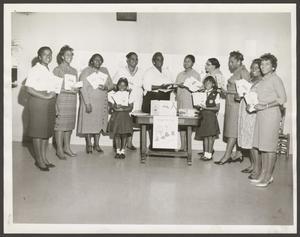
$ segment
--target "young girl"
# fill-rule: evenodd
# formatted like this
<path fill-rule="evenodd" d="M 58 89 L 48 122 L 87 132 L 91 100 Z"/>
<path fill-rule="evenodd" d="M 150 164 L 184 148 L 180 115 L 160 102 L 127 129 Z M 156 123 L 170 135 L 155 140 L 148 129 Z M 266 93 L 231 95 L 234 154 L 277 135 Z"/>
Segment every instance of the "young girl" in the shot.
<path fill-rule="evenodd" d="M 196 107 L 200 110 L 199 116 L 200 114 L 200 126 L 197 128 L 195 138 L 197 140 L 203 140 L 204 148 L 204 155 L 200 159 L 207 161 L 212 159 L 212 155 L 213 147 L 215 139 L 220 133 L 217 117 L 217 113 L 220 108 L 220 98 L 214 78 L 211 76 L 209 76 L 204 79 L 203 83 L 205 88 L 204 93 L 206 93 L 207 97 L 205 105 L 200 106 Z"/>
<path fill-rule="evenodd" d="M 115 158 L 119 158 L 124 159 L 125 157 L 125 151 L 127 138 L 132 135 L 133 131 L 133 127 L 132 120 L 129 114 L 133 108 L 133 100 L 128 90 L 128 80 L 123 77 L 118 80 L 117 85 L 116 92 L 111 95 L 109 99 L 109 103 L 113 111 L 110 119 L 108 128 L 110 134 L 110 138 L 115 139 L 116 143 L 116 154 Z M 121 100 L 125 98 L 128 100 L 128 104 L 126 106 L 125 104 L 121 105 Z"/>

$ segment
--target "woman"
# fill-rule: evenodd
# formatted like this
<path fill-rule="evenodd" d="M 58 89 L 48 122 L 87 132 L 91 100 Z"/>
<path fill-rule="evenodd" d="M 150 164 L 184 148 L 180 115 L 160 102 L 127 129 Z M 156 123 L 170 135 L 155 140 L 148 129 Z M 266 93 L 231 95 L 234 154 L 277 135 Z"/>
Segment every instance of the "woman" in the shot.
<path fill-rule="evenodd" d="M 273 55 L 268 53 L 261 56 L 261 69 L 263 76 L 262 80 L 258 83 L 256 91 L 257 91 L 259 103 L 255 107 L 257 113 L 257 117 L 254 132 L 253 147 L 261 153 L 262 161 L 262 169 L 257 179 L 249 180 L 257 185 L 259 187 L 267 187 L 273 180 L 273 173 L 276 161 L 276 154 L 281 117 L 280 105 L 281 107 L 287 101 L 285 89 L 281 78 L 277 76 L 276 72 L 277 64 L 277 58 Z"/>
<path fill-rule="evenodd" d="M 75 127 L 76 115 L 77 93 L 77 89 L 73 88 L 69 88 L 65 89 L 64 83 L 61 92 L 57 97 L 56 106 L 56 115 L 55 128 L 56 154 L 60 160 L 66 160 L 65 154 L 72 157 L 77 155 L 71 150 L 70 145 L 70 139 L 72 131 Z M 73 49 L 66 45 L 61 48 L 59 53 L 57 57 L 58 66 L 53 70 L 53 74 L 64 79 L 65 75 L 69 76 L 71 75 L 74 80 L 78 81 L 77 70 L 69 65 L 71 64 L 73 57 Z"/>
<path fill-rule="evenodd" d="M 100 134 L 101 132 L 106 133 L 107 129 L 108 119 L 108 103 L 107 92 L 113 88 L 113 84 L 108 71 L 105 67 L 100 67 L 103 63 L 103 57 L 99 54 L 94 54 L 89 61 L 89 66 L 83 70 L 81 74 L 79 79 L 83 82 L 83 86 L 80 90 L 81 93 L 78 122 L 78 127 L 77 131 L 79 135 L 84 135 L 86 140 L 86 153 L 92 153 L 93 149 L 98 152 L 103 152 L 99 145 Z M 97 78 L 105 78 L 105 81 L 103 85 L 99 84 L 95 90 L 89 81 L 96 77 Z M 92 146 L 91 140 L 91 136 L 95 137 L 94 138 L 94 145 Z"/>
<path fill-rule="evenodd" d="M 234 74 L 228 79 L 226 95 L 226 99 L 224 121 L 224 131 L 223 135 L 227 140 L 227 144 L 225 153 L 219 161 L 213 162 L 219 165 L 222 165 L 228 162 L 234 162 L 243 160 L 241 153 L 237 151 L 235 158 L 231 158 L 231 155 L 233 148 L 237 141 L 238 131 L 238 123 L 239 105 L 239 101 L 237 92 L 235 84 L 236 80 L 244 79 L 250 82 L 250 75 L 246 68 L 242 63 L 244 59 L 243 55 L 237 51 L 230 52 L 228 65 L 230 72 Z"/>
<path fill-rule="evenodd" d="M 250 166 L 242 170 L 243 173 L 253 173 L 248 177 L 255 177 L 255 174 L 259 173 L 261 168 L 261 160 L 257 153 L 257 149 L 252 149 L 253 141 L 254 130 L 256 119 L 256 113 L 251 111 L 251 113 L 246 110 L 246 104 L 245 99 L 242 99 L 240 103 L 239 115 L 238 124 L 238 144 L 242 149 L 249 150 L 250 154 L 249 155 L 250 162 Z M 259 58 L 253 60 L 250 69 L 251 82 L 252 84 L 251 92 L 255 92 L 258 84 L 262 77 L 262 74 L 260 68 L 261 61 Z"/>
<path fill-rule="evenodd" d="M 206 73 L 207 73 L 205 77 L 209 76 L 213 76 L 214 77 L 217 84 L 218 89 L 219 89 L 222 91 L 226 91 L 226 86 L 225 79 L 221 71 L 220 70 L 220 64 L 218 60 L 219 59 L 213 58 L 209 58 L 206 63 L 205 65 L 205 69 Z"/>
<path fill-rule="evenodd" d="M 46 156 L 46 152 L 49 138 L 53 135 L 54 124 L 55 120 L 55 112 L 56 94 L 53 90 L 52 83 L 54 79 L 54 75 L 49 71 L 48 65 L 52 59 L 52 51 L 49 47 L 45 46 L 38 49 L 38 58 L 39 62 L 33 67 L 30 70 L 25 85 L 27 87 L 27 91 L 29 95 L 28 103 L 29 117 L 28 136 L 32 137 L 34 153 L 36 161 L 34 165 L 42 171 L 49 171 L 49 168 L 56 167 L 49 162 Z"/>
<path fill-rule="evenodd" d="M 184 83 L 186 79 L 192 77 L 199 81 L 201 81 L 200 75 L 197 71 L 193 69 L 193 66 L 195 62 L 195 57 L 192 55 L 186 55 L 184 59 L 183 66 L 185 70 L 181 72 L 177 75 L 176 82 L 174 82 L 178 85 L 177 94 L 177 109 L 194 109 L 193 105 L 192 96 L 191 92 L 184 85 Z M 181 143 L 180 151 L 181 150 L 185 150 L 186 138 L 186 132 L 184 131 L 180 131 Z"/>
<path fill-rule="evenodd" d="M 157 52 L 153 55 L 152 60 L 153 66 L 147 70 L 144 74 L 143 79 L 144 97 L 143 98 L 142 111 L 146 113 L 150 113 L 151 100 L 169 100 L 172 90 L 161 91 L 160 89 L 167 89 L 170 84 L 174 83 L 174 82 L 168 69 L 167 68 L 163 68 L 164 58 L 161 52 Z M 152 148 L 152 131 L 150 128 L 149 132 L 150 138 L 150 148 Z"/>
<path fill-rule="evenodd" d="M 119 79 L 123 77 L 128 79 L 128 87 L 132 94 L 134 99 L 133 110 L 134 111 L 141 111 L 142 104 L 143 98 L 142 79 L 142 75 L 141 71 L 138 67 L 138 55 L 134 52 L 129 52 L 126 56 L 126 66 L 119 69 L 116 73 L 113 78 L 113 83 L 116 85 Z M 132 143 L 132 136 L 127 137 L 127 148 L 131 150 L 136 150 L 136 148 Z"/>

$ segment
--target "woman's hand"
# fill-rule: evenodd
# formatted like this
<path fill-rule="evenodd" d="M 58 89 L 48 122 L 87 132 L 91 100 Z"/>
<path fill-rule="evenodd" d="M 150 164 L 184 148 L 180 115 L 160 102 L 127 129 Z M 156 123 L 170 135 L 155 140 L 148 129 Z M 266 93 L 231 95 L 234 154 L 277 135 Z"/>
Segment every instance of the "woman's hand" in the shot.
<path fill-rule="evenodd" d="M 263 104 L 258 104 L 254 106 L 255 110 L 257 111 L 261 111 L 267 108 L 267 105 Z"/>
<path fill-rule="evenodd" d="M 92 105 L 90 103 L 86 105 L 86 113 L 91 113 L 92 111 Z"/>
<path fill-rule="evenodd" d="M 56 93 L 54 92 L 50 92 L 45 95 L 45 99 L 51 99 L 55 97 L 56 95 Z"/>
<path fill-rule="evenodd" d="M 98 89 L 103 90 L 105 90 L 105 86 L 104 85 L 100 85 L 99 84 Z"/>
<path fill-rule="evenodd" d="M 242 96 L 241 98 L 237 93 L 234 95 L 234 100 L 239 101 L 241 101 Z"/>

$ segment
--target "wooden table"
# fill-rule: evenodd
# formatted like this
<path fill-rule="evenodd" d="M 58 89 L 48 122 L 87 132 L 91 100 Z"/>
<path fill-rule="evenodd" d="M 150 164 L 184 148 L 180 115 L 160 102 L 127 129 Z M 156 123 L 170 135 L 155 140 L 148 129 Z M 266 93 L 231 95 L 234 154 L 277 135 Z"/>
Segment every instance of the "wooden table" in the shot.
<path fill-rule="evenodd" d="M 149 156 L 164 156 L 183 157 L 187 157 L 187 161 L 188 165 L 192 165 L 192 138 L 191 140 L 192 132 L 192 127 L 198 126 L 199 120 L 197 117 L 185 117 L 179 116 L 178 119 L 178 124 L 180 127 L 184 127 L 186 130 L 186 134 L 187 150 L 185 151 L 171 151 L 157 150 L 147 149 L 147 136 L 146 129 L 147 125 L 153 125 L 153 116 L 149 115 L 150 114 L 146 114 L 144 115 L 132 115 L 135 123 L 139 125 L 140 125 L 141 130 L 140 135 L 140 147 L 141 159 L 141 163 L 145 163 L 146 161 L 146 157 Z"/>

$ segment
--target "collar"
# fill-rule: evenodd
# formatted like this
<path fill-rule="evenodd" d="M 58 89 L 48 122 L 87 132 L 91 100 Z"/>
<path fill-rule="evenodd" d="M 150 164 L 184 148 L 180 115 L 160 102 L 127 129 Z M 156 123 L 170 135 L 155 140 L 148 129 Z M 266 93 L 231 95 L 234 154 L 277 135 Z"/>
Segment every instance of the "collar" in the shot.
<path fill-rule="evenodd" d="M 138 70 L 138 66 L 136 66 L 132 74 L 130 71 L 128 65 L 126 65 L 125 68 L 131 76 L 135 76 L 135 74 L 136 74 Z"/>
<path fill-rule="evenodd" d="M 262 79 L 264 80 L 272 77 L 277 74 L 274 72 L 272 72 L 264 76 L 263 77 Z"/>

